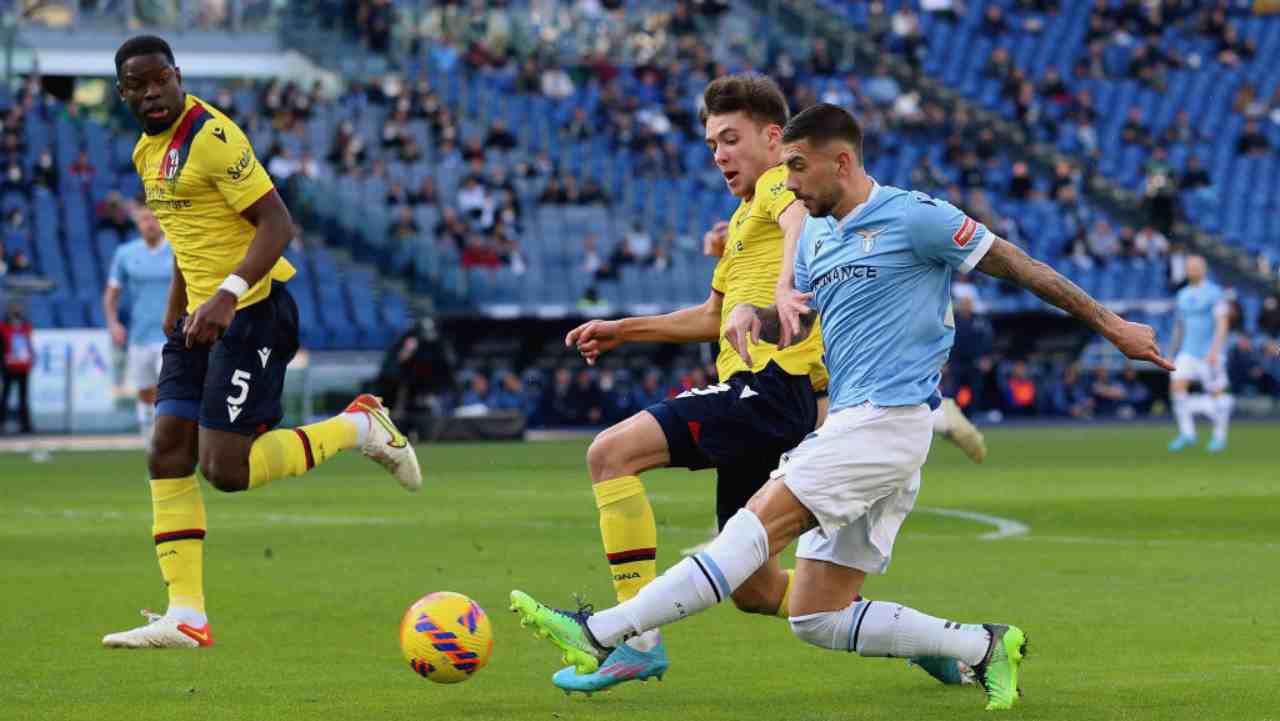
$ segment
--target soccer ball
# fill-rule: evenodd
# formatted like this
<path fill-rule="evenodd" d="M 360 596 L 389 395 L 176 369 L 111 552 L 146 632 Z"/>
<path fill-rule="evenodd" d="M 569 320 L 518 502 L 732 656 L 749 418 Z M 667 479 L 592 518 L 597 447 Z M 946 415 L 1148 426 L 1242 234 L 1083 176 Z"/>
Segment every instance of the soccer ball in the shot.
<path fill-rule="evenodd" d="M 493 641 L 490 621 L 481 607 L 467 596 L 451 592 L 435 592 L 422 597 L 408 608 L 401 622 L 400 639 L 403 656 L 416 673 L 434 682 L 449 684 L 464 681 L 487 664 L 492 650 Z"/>

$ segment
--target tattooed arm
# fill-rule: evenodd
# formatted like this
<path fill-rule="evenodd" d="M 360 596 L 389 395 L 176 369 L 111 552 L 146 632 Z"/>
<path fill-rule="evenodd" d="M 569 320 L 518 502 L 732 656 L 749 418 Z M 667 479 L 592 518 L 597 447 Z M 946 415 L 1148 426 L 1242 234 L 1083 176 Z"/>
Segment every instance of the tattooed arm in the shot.
<path fill-rule="evenodd" d="M 1128 322 L 1106 308 L 1069 280 L 1044 263 L 1034 259 L 1012 244 L 997 237 L 988 251 L 976 265 L 976 270 L 1012 283 L 1032 292 L 1043 300 L 1065 311 L 1102 335 L 1130 359 L 1149 361 L 1166 370 L 1174 370 L 1173 364 L 1161 355 L 1153 329 L 1147 325 Z"/>

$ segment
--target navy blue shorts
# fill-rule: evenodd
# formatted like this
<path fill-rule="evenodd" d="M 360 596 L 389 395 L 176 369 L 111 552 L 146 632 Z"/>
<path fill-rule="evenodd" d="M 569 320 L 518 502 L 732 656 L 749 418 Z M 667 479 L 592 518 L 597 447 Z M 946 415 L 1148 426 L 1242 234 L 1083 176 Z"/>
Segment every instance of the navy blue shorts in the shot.
<path fill-rule="evenodd" d="M 286 367 L 299 348 L 298 310 L 294 300 L 283 284 L 273 282 L 270 295 L 252 306 L 238 310 L 224 336 L 211 345 L 186 349 L 182 328 L 185 314 L 167 339 L 162 352 L 162 364 L 157 393 L 157 414 L 177 416 L 198 422 L 201 427 L 250 435 L 261 434 L 277 425 L 283 417 L 282 399 Z"/>
<path fill-rule="evenodd" d="M 657 419 L 665 434 L 671 458 L 670 466 L 697 470 L 713 467 L 717 469 L 717 518 L 721 527 L 765 484 L 778 464 L 781 455 L 798 445 L 816 424 L 818 395 L 813 389 L 809 377 L 790 374 L 771 361 L 758 373 L 740 372 L 722 384 L 693 390 L 651 406 L 647 410 Z"/>

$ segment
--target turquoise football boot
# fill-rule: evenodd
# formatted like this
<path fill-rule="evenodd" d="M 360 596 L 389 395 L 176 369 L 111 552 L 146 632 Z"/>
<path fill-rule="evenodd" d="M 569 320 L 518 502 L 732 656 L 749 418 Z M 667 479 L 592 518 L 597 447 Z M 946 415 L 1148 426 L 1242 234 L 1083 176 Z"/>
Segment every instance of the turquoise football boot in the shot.
<path fill-rule="evenodd" d="M 918 667 L 940 682 L 947 685 L 957 685 L 974 684 L 975 676 L 971 668 L 966 664 L 956 659 L 938 656 L 922 656 L 908 660 L 908 665 Z"/>
<path fill-rule="evenodd" d="M 651 677 L 661 680 L 669 667 L 669 663 L 663 643 L 659 641 L 650 651 L 640 651 L 624 643 L 613 650 L 594 673 L 579 675 L 573 665 L 562 669 L 553 676 L 553 683 L 567 694 L 577 691 L 587 694 L 604 691 L 627 681 L 647 682 Z"/>
<path fill-rule="evenodd" d="M 1195 445 L 1196 441 L 1195 436 L 1186 436 L 1181 434 L 1168 444 L 1168 450 L 1172 452 L 1178 452 Z"/>
<path fill-rule="evenodd" d="M 1214 439 L 1206 446 L 1206 450 L 1211 453 L 1220 453 L 1226 450 L 1227 444 L 1225 439 Z"/>

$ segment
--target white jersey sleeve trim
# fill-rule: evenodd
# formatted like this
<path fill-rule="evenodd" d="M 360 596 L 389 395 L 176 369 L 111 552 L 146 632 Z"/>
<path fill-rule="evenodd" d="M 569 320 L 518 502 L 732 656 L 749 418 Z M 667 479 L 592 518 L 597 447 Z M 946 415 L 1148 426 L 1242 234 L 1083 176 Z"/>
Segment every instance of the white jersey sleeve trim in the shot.
<path fill-rule="evenodd" d="M 962 273 L 968 273 L 972 271 L 990 249 L 992 245 L 997 238 L 994 233 L 987 229 L 979 243 L 965 259 L 961 266 L 957 269 Z"/>

